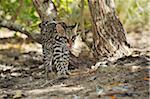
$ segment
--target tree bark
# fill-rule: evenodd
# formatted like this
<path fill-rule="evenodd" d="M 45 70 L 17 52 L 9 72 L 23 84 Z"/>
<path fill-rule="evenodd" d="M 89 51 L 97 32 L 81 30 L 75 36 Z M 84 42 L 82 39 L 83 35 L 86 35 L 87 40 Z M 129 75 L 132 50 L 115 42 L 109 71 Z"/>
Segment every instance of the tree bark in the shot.
<path fill-rule="evenodd" d="M 48 21 L 52 21 L 56 20 L 57 16 L 57 11 L 55 6 L 53 2 L 51 1 L 53 0 L 32 0 L 35 7 L 42 21 L 46 21 L 44 20 Z"/>
<path fill-rule="evenodd" d="M 85 41 L 85 33 L 84 20 L 83 13 L 84 15 L 84 0 L 81 0 L 81 4 L 80 17 L 80 22 L 82 35 L 83 40 Z"/>
<path fill-rule="evenodd" d="M 114 0 L 88 0 L 89 7 L 92 19 L 94 37 L 93 35 L 94 42 L 94 46 L 93 48 L 94 56 L 99 60 L 108 60 L 112 61 L 122 57 L 130 54 L 129 45 L 127 42 L 126 36 L 126 32 L 123 27 L 122 24 L 119 19 L 116 15 L 115 10 Z"/>

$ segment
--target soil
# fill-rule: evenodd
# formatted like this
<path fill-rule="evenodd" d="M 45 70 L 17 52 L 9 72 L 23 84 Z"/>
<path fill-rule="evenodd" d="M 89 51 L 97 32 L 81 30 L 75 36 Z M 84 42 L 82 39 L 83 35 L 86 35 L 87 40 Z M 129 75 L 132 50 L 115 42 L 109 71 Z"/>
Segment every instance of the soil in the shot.
<path fill-rule="evenodd" d="M 149 75 L 150 69 L 150 46 L 149 41 L 150 33 L 139 33 L 135 35 L 137 36 L 133 36 L 133 34 L 129 34 L 128 37 L 130 42 L 134 48 L 134 52 L 132 55 L 119 59 L 114 63 L 109 66 L 105 67 L 100 67 L 96 70 L 92 72 L 85 72 L 91 70 L 90 68 L 84 67 L 72 70 L 72 72 L 80 72 L 76 75 L 73 75 L 66 79 L 60 79 L 56 77 L 53 73 L 49 73 L 49 77 L 50 78 L 46 79 L 45 71 L 42 65 L 42 61 L 41 46 L 33 42 L 23 38 L 18 37 L 16 38 L 12 37 L 5 39 L 0 39 L 0 80 L 0 99 L 93 99 L 100 99 L 98 98 L 105 99 L 148 99 L 149 95 L 150 73 Z M 148 41 L 139 41 L 144 39 Z M 92 66 L 87 66 L 90 67 Z"/>

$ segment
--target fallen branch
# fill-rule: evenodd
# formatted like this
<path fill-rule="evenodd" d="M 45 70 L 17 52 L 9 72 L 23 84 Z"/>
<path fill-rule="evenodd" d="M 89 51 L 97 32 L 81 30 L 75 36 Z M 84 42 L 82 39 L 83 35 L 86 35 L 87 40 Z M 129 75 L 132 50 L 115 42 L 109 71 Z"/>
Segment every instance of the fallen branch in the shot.
<path fill-rule="evenodd" d="M 17 31 L 28 36 L 29 38 L 39 43 L 40 43 L 41 40 L 39 39 L 41 38 L 40 34 L 34 33 L 35 32 L 30 32 L 24 27 L 15 23 L 9 21 L 4 19 L 0 18 L 0 27 L 8 28 L 9 29 L 15 31 Z"/>

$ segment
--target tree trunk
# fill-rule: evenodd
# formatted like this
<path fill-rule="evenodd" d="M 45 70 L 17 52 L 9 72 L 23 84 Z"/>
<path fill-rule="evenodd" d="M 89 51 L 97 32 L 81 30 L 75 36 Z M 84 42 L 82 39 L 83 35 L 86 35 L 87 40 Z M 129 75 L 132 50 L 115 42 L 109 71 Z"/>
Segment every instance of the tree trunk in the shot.
<path fill-rule="evenodd" d="M 93 35 L 94 42 L 93 47 L 94 57 L 99 60 L 107 60 L 112 61 L 122 57 L 125 56 L 129 55 L 130 53 L 129 47 L 126 38 L 126 32 L 123 27 L 118 17 L 116 16 L 115 9 L 114 1 L 112 0 L 88 0 L 89 8 L 91 13 L 92 19 L 93 31 L 94 37 Z M 33 3 L 42 21 L 49 20 L 47 21 L 52 21 L 57 19 L 57 11 L 55 7 L 55 6 L 51 0 L 33 0 Z"/>
<path fill-rule="evenodd" d="M 94 36 L 93 35 L 94 43 L 93 49 L 94 55 L 98 60 L 104 60 L 106 59 L 112 61 L 122 57 L 130 54 L 129 45 L 127 42 L 126 36 L 126 32 L 123 27 L 119 19 L 116 15 L 115 12 L 115 8 L 114 1 L 112 0 L 88 0 L 89 7 L 92 19 L 93 30 Z"/>
<path fill-rule="evenodd" d="M 57 15 L 57 11 L 55 6 L 53 2 L 51 1 L 53 0 L 32 0 L 35 7 L 42 21 L 46 21 L 44 20 L 48 21 L 52 21 L 56 20 Z"/>

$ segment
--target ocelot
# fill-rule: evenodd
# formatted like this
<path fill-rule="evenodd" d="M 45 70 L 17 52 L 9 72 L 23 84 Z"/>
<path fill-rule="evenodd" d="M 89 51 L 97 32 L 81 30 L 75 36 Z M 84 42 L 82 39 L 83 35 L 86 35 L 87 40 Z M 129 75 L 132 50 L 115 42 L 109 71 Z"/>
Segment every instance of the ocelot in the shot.
<path fill-rule="evenodd" d="M 75 31 L 76 27 L 75 25 L 73 26 L 65 26 L 67 25 L 63 22 L 55 23 L 57 22 L 51 22 L 45 21 L 47 22 L 43 22 L 40 24 L 42 37 L 42 43 L 44 59 L 43 59 L 47 74 L 48 74 L 48 70 L 50 70 L 54 71 L 57 75 L 59 77 L 68 77 L 68 76 L 70 73 L 69 69 L 68 71 L 69 61 L 69 57 L 71 45 L 72 45 L 76 35 Z"/>

